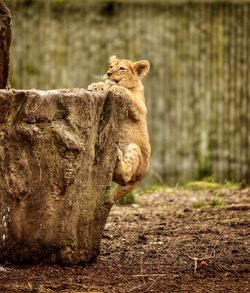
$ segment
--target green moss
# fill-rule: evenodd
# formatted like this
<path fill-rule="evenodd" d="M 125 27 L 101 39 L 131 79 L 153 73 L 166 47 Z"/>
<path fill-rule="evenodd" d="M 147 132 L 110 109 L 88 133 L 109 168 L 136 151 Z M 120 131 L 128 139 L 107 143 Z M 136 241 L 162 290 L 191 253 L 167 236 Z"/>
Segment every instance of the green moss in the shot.
<path fill-rule="evenodd" d="M 223 206 L 224 203 L 222 203 L 224 202 L 219 199 L 216 198 L 214 199 L 209 202 L 210 206 L 214 207 L 218 207 L 216 208 Z"/>
<path fill-rule="evenodd" d="M 215 182 L 201 181 L 194 181 L 186 184 L 185 187 L 186 188 L 190 190 L 216 190 L 222 187 L 221 184 Z"/>
<path fill-rule="evenodd" d="M 217 198 L 215 198 L 211 200 L 198 200 L 193 202 L 192 204 L 194 208 L 196 208 L 200 209 L 212 207 L 217 208 L 222 207 L 224 204 L 225 203 L 221 200 Z"/>
<path fill-rule="evenodd" d="M 192 204 L 194 208 L 203 208 L 207 207 L 207 203 L 205 201 L 201 200 L 196 200 L 198 201 L 194 201 Z"/>
<path fill-rule="evenodd" d="M 228 181 L 226 181 L 224 185 L 225 188 L 233 189 L 238 190 L 241 188 L 240 185 L 240 184 L 234 182 Z"/>
<path fill-rule="evenodd" d="M 154 184 L 149 188 L 144 191 L 144 192 L 148 193 L 159 192 L 170 188 L 170 187 L 164 184 Z"/>
<path fill-rule="evenodd" d="M 227 180 L 224 184 L 216 182 L 212 176 L 204 178 L 200 181 L 192 181 L 187 183 L 184 187 L 190 190 L 207 190 L 220 191 L 220 189 L 225 189 L 223 188 L 239 190 L 241 187 L 239 186 L 241 185 L 234 182 L 228 181 Z"/>

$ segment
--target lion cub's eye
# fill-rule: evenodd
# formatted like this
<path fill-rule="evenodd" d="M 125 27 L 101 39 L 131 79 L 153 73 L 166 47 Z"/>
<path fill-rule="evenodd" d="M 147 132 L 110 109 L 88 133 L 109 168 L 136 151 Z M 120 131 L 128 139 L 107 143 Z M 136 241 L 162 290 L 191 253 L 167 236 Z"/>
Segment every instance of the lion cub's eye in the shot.
<path fill-rule="evenodd" d="M 122 67 L 120 67 L 119 70 L 126 70 L 126 68 Z"/>

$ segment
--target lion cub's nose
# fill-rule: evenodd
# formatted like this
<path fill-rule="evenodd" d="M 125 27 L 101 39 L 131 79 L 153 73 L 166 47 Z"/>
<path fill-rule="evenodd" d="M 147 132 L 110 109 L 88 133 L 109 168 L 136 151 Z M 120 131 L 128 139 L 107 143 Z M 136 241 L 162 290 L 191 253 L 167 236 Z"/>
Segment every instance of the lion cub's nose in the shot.
<path fill-rule="evenodd" d="M 107 75 L 108 77 L 112 75 L 112 73 L 111 72 L 107 72 Z"/>

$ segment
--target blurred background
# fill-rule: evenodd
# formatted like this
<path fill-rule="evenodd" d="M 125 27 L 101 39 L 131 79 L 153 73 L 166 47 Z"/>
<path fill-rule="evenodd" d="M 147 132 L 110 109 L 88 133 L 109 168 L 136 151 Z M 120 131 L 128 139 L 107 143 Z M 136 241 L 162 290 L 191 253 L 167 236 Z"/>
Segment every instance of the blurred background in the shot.
<path fill-rule="evenodd" d="M 151 64 L 151 71 L 144 81 L 148 110 L 148 120 L 152 150 L 152 167 L 146 181 L 152 183 L 174 185 L 204 178 L 209 176 L 220 182 L 231 181 L 245 184 L 250 182 L 250 1 L 191 0 L 91 0 L 4 0 L 12 13 L 12 25 L 11 74 L 10 79 L 12 87 L 21 89 L 36 88 L 43 89 L 80 87 L 87 88 L 88 84 L 97 81 L 93 76 L 105 74 L 108 64 L 108 57 L 112 55 L 131 60 L 148 59 Z"/>

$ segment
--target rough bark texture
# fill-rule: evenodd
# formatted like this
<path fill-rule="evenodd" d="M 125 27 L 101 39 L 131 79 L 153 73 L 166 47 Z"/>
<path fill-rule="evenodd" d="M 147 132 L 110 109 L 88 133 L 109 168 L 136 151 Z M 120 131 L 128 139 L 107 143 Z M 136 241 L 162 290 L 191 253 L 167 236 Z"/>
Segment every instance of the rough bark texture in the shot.
<path fill-rule="evenodd" d="M 45 91 L 33 90 L 26 91 L 0 90 L 0 203 L 1 207 L 0 224 L 0 261 L 23 262 L 36 263 L 42 261 L 69 264 L 90 262 L 98 256 L 102 231 L 112 204 L 110 193 L 113 171 L 116 161 L 116 147 L 119 131 L 126 114 L 126 99 L 111 92 L 101 94 L 93 93 L 82 89 Z"/>
<path fill-rule="evenodd" d="M 11 17 L 9 9 L 8 9 L 4 3 L 0 2 L 0 89 L 4 89 L 8 86 L 9 64 L 9 51 L 11 40 Z"/>

